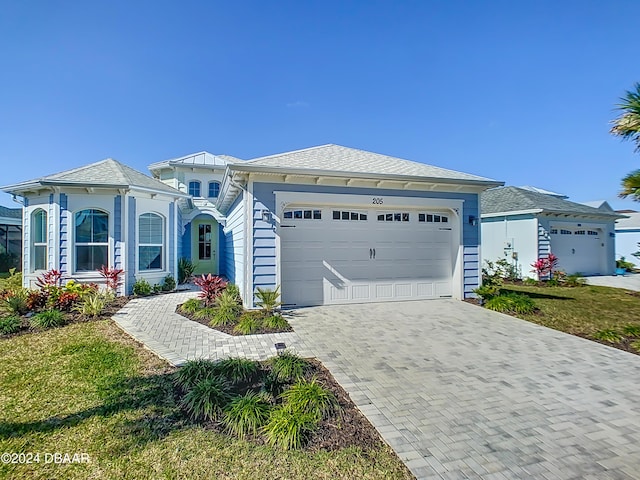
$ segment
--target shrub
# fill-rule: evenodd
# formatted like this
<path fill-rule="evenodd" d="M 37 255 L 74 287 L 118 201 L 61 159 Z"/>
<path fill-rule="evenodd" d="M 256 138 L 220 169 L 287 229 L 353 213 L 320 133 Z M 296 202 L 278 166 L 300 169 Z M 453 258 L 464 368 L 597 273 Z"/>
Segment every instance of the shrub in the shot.
<path fill-rule="evenodd" d="M 41 309 L 45 307 L 48 301 L 49 295 L 46 290 L 33 290 L 28 292 L 28 296 L 26 302 L 26 308 L 30 311 L 36 311 Z"/>
<path fill-rule="evenodd" d="M 261 389 L 263 393 L 268 395 L 274 399 L 280 396 L 284 389 L 285 385 L 282 381 L 280 381 L 272 372 L 266 376 Z"/>
<path fill-rule="evenodd" d="M 107 288 L 116 293 L 120 280 L 120 276 L 124 273 L 124 269 L 110 268 L 108 266 L 102 265 L 98 271 L 103 278 L 105 278 L 106 282 Z"/>
<path fill-rule="evenodd" d="M 305 440 L 311 432 L 317 428 L 318 422 L 314 415 L 295 412 L 285 407 L 280 407 L 271 410 L 268 423 L 262 429 L 267 439 L 268 444 L 272 446 L 277 446 L 287 450 L 300 448 Z"/>
<path fill-rule="evenodd" d="M 182 390 L 187 391 L 194 387 L 198 383 L 204 380 L 215 377 L 218 373 L 218 367 L 215 361 L 201 359 L 188 361 L 174 373 L 173 383 L 182 389 Z"/>
<path fill-rule="evenodd" d="M 22 273 L 16 270 L 16 268 L 10 268 L 9 271 L 9 276 L 4 279 L 0 279 L 0 290 L 9 290 L 9 291 L 17 289 L 22 288 Z"/>
<path fill-rule="evenodd" d="M 20 317 L 14 316 L 7 316 L 9 317 L 0 318 L 0 334 L 7 335 L 15 333 L 19 331 L 21 327 L 22 322 Z"/>
<path fill-rule="evenodd" d="M 243 396 L 237 397 L 231 401 L 224 413 L 223 422 L 227 430 L 240 438 L 244 438 L 248 434 L 257 434 L 259 429 L 266 423 L 269 418 L 271 406 L 265 401 L 264 397 L 253 392 L 248 392 Z"/>
<path fill-rule="evenodd" d="M 46 310 L 36 314 L 30 319 L 30 323 L 32 327 L 44 329 L 62 326 L 62 325 L 66 324 L 66 320 L 62 312 L 58 310 Z"/>
<path fill-rule="evenodd" d="M 64 311 L 70 311 L 74 306 L 80 299 L 80 294 L 73 292 L 63 292 L 57 297 L 54 304 L 54 308 Z"/>
<path fill-rule="evenodd" d="M 18 315 L 22 315 L 28 311 L 28 290 L 21 288 L 7 292 L 1 300 L 0 304 L 4 310 L 11 314 Z"/>
<path fill-rule="evenodd" d="M 162 286 L 159 284 L 154 284 L 152 287 L 152 292 L 154 293 L 158 293 L 162 291 Z"/>
<path fill-rule="evenodd" d="M 611 343 L 617 343 L 623 340 L 623 336 L 614 329 L 604 329 L 594 333 L 593 336 L 594 338 L 599 340 L 604 341 Z"/>
<path fill-rule="evenodd" d="M 287 320 L 281 315 L 276 314 L 268 317 L 263 320 L 264 326 L 270 329 L 279 330 L 287 330 L 291 328 Z"/>
<path fill-rule="evenodd" d="M 200 300 L 195 298 L 191 298 L 186 301 L 181 305 L 180 310 L 186 313 L 193 314 L 194 314 L 199 310 L 202 308 L 202 304 Z"/>
<path fill-rule="evenodd" d="M 580 273 L 577 273 L 566 276 L 565 283 L 566 286 L 573 287 L 578 287 L 583 286 L 586 284 L 586 280 L 582 277 Z"/>
<path fill-rule="evenodd" d="M 530 277 L 526 277 L 523 281 L 524 285 L 531 286 L 538 286 L 540 282 L 535 279 Z"/>
<path fill-rule="evenodd" d="M 226 292 L 231 296 L 235 298 L 237 303 L 240 305 L 242 304 L 242 299 L 240 293 L 239 287 L 237 285 L 230 283 L 228 283 L 226 288 Z"/>
<path fill-rule="evenodd" d="M 213 326 L 228 325 L 235 322 L 242 309 L 233 293 L 226 289 L 219 294 L 215 300 L 216 312 L 212 318 L 210 325 Z"/>
<path fill-rule="evenodd" d="M 308 362 L 292 352 L 285 351 L 285 352 L 270 359 L 269 363 L 271 367 L 274 378 L 280 381 L 287 382 L 285 381 L 297 380 L 303 377 L 309 366 Z"/>
<path fill-rule="evenodd" d="M 214 304 L 215 300 L 226 288 L 227 282 L 220 277 L 209 274 L 194 279 L 194 284 L 200 287 L 201 291 L 198 297 L 204 302 L 205 306 L 211 306 Z"/>
<path fill-rule="evenodd" d="M 134 295 L 143 296 L 149 296 L 152 292 L 152 287 L 146 279 L 142 278 L 136 280 L 133 286 L 133 291 Z"/>
<path fill-rule="evenodd" d="M 74 310 L 83 315 L 89 317 L 96 317 L 100 315 L 103 311 L 106 306 L 106 300 L 104 296 L 98 293 L 94 293 L 94 294 L 87 297 L 74 307 Z"/>
<path fill-rule="evenodd" d="M 640 338 L 640 326 L 636 325 L 627 325 L 623 327 L 623 334 L 628 337 L 635 338 Z"/>
<path fill-rule="evenodd" d="M 189 281 L 191 278 L 195 269 L 195 266 L 191 260 L 183 257 L 179 259 L 178 264 L 178 283 L 183 284 Z"/>
<path fill-rule="evenodd" d="M 553 270 L 555 270 L 559 260 L 553 253 L 549 253 L 546 257 L 542 257 L 530 265 L 533 267 L 532 272 L 535 272 L 537 274 L 539 279 L 546 276 L 550 275 Z"/>
<path fill-rule="evenodd" d="M 300 380 L 282 393 L 280 396 L 284 401 L 286 406 L 293 411 L 305 414 L 309 414 L 318 420 L 328 417 L 331 412 L 337 410 L 338 406 L 336 398 L 329 390 L 325 388 L 314 378 L 310 381 Z"/>
<path fill-rule="evenodd" d="M 200 381 L 185 395 L 182 401 L 183 405 L 190 414 L 192 418 L 197 419 L 216 420 L 231 399 L 231 396 L 228 389 L 228 384 L 220 377 L 212 377 Z"/>
<path fill-rule="evenodd" d="M 276 308 L 277 308 L 283 304 L 278 300 L 280 295 L 278 286 L 275 290 L 265 289 L 258 287 L 255 295 L 258 299 L 256 305 L 262 308 L 264 312 L 268 314 L 272 314 Z"/>
<path fill-rule="evenodd" d="M 71 279 L 62 287 L 62 293 L 73 293 L 78 294 L 80 298 L 96 293 L 98 290 L 98 286 L 95 284 L 85 284 L 79 283 Z"/>
<path fill-rule="evenodd" d="M 258 362 L 243 358 L 226 358 L 215 363 L 215 368 L 218 373 L 233 383 L 246 382 L 252 379 L 260 370 L 260 366 Z"/>
<path fill-rule="evenodd" d="M 621 268 L 626 270 L 627 271 L 631 272 L 635 266 L 635 264 L 626 260 L 624 256 L 617 260 L 616 261 L 616 268 Z"/>
<path fill-rule="evenodd" d="M 53 269 L 42 274 L 37 278 L 35 283 L 39 288 L 43 288 L 49 286 L 60 286 L 62 274 L 59 270 Z"/>
<path fill-rule="evenodd" d="M 201 320 L 211 320 L 215 315 L 217 311 L 215 308 L 211 307 L 204 307 L 198 310 L 193 314 L 196 319 Z"/>
<path fill-rule="evenodd" d="M 161 286 L 162 291 L 171 291 L 175 290 L 176 286 L 176 282 L 172 275 L 167 275 L 163 280 L 163 282 Z"/>
<path fill-rule="evenodd" d="M 493 297 L 486 301 L 485 306 L 488 309 L 500 312 L 508 313 L 509 312 L 521 314 L 526 314 L 533 313 L 536 307 L 534 301 L 529 297 L 525 295 L 512 292 L 509 292 Z"/>
<path fill-rule="evenodd" d="M 248 335 L 256 333 L 261 328 L 262 324 L 261 318 L 255 315 L 250 314 L 246 314 L 241 317 L 237 323 L 234 328 L 234 332 L 243 335 Z"/>
<path fill-rule="evenodd" d="M 485 300 L 487 300 L 500 294 L 500 285 L 484 284 L 479 287 L 473 290 L 473 294 L 474 293 L 479 296 Z"/>

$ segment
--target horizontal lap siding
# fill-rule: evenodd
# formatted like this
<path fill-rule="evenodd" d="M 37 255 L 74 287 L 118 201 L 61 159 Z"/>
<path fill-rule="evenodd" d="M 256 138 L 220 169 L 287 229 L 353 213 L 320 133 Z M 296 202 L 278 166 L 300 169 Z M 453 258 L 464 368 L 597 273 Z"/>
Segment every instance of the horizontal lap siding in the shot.
<path fill-rule="evenodd" d="M 430 192 L 406 190 L 379 189 L 315 185 L 298 185 L 282 183 L 261 183 L 255 182 L 253 189 L 254 198 L 253 213 L 253 253 L 254 257 L 253 272 L 254 288 L 258 286 L 274 288 L 276 279 L 276 249 L 275 242 L 276 236 L 272 223 L 267 223 L 262 220 L 262 210 L 268 210 L 273 215 L 275 211 L 275 198 L 274 191 L 283 191 L 353 195 L 388 196 L 423 198 L 463 200 L 462 224 L 463 232 L 463 267 L 464 283 L 463 290 L 465 298 L 472 295 L 472 290 L 478 287 L 480 275 L 479 248 L 480 243 L 479 206 L 479 194 L 444 192 Z M 478 219 L 475 226 L 469 223 L 470 215 Z"/>
<path fill-rule="evenodd" d="M 243 276 L 245 261 L 244 255 L 245 239 L 245 227 L 243 194 L 241 194 L 235 201 L 227 214 L 226 225 L 224 229 L 224 240 L 222 268 L 229 281 L 236 284 L 242 293 L 244 285 L 244 276 Z"/>

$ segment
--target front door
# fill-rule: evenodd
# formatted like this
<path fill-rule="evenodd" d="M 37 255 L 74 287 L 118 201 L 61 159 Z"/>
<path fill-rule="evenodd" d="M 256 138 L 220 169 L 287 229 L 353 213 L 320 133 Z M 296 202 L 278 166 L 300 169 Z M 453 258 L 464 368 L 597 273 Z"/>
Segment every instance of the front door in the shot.
<path fill-rule="evenodd" d="M 195 266 L 194 274 L 209 274 L 207 273 L 218 274 L 217 244 L 217 229 L 218 225 L 215 220 L 201 219 L 197 219 L 192 222 L 192 261 Z"/>

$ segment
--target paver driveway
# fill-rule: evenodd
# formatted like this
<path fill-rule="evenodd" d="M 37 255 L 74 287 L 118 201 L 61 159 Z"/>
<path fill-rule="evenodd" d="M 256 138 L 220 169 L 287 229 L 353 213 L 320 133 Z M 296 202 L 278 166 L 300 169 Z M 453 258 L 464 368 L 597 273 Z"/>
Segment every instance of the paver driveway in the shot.
<path fill-rule="evenodd" d="M 294 345 L 302 354 L 314 354 L 324 363 L 418 478 L 480 478 L 615 479 L 640 478 L 640 357 L 453 300 L 437 300 L 399 303 L 316 307 L 295 311 L 292 323 L 302 344 Z"/>

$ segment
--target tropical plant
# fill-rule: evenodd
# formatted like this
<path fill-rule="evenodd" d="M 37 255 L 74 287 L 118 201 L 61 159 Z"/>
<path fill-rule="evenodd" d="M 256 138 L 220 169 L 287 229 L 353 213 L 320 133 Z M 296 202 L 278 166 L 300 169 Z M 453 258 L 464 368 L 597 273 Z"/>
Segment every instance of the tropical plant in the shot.
<path fill-rule="evenodd" d="M 174 373 L 173 380 L 175 385 L 182 389 L 184 391 L 188 391 L 201 381 L 217 376 L 219 371 L 218 369 L 217 362 L 204 359 L 198 359 L 188 361 Z"/>
<path fill-rule="evenodd" d="M 485 308 L 499 312 L 508 313 L 528 314 L 534 312 L 536 307 L 534 301 L 529 297 L 525 295 L 513 292 L 507 292 L 489 299 L 484 303 Z"/>
<path fill-rule="evenodd" d="M 278 300 L 280 296 L 279 289 L 279 285 L 273 290 L 266 288 L 257 287 L 255 295 L 258 299 L 256 303 L 257 306 L 262 308 L 265 313 L 270 315 L 276 309 L 283 304 Z"/>
<path fill-rule="evenodd" d="M 269 418 L 271 407 L 265 400 L 263 396 L 250 391 L 244 395 L 233 399 L 229 404 L 224 412 L 223 423 L 228 431 L 240 438 L 244 438 L 248 434 L 256 435 L 261 427 L 264 426 Z"/>
<path fill-rule="evenodd" d="M 621 112 L 620 116 L 613 121 L 610 133 L 623 139 L 631 141 L 635 144 L 635 151 L 640 153 L 640 83 L 636 83 L 633 90 L 626 92 L 624 97 L 620 98 L 621 103 L 617 104 L 617 109 Z M 640 170 L 634 170 L 625 176 L 622 180 L 621 184 L 622 188 L 618 195 L 622 198 L 631 196 L 633 200 L 640 201 Z"/>
<path fill-rule="evenodd" d="M 234 332 L 243 335 L 250 335 L 255 333 L 260 330 L 262 324 L 262 320 L 260 316 L 254 315 L 249 312 L 246 314 L 242 315 L 238 321 L 234 328 Z"/>
<path fill-rule="evenodd" d="M 274 330 L 288 330 L 291 328 L 289 323 L 283 316 L 278 314 L 274 314 L 263 319 L 263 325 L 267 328 Z"/>
<path fill-rule="evenodd" d="M 152 287 L 146 279 L 142 278 L 136 280 L 133 286 L 133 291 L 134 295 L 141 296 L 149 296 L 152 292 Z"/>
<path fill-rule="evenodd" d="M 1 297 L 0 304 L 3 310 L 4 310 L 11 314 L 18 315 L 22 315 L 28 311 L 28 290 L 22 288 L 18 288 L 7 292 Z"/>
<path fill-rule="evenodd" d="M 622 331 L 625 336 L 635 338 L 640 338 L 640 326 L 638 325 L 630 325 L 632 324 L 624 326 Z"/>
<path fill-rule="evenodd" d="M 626 261 L 625 257 L 623 255 L 620 259 L 616 260 L 616 268 L 620 268 L 625 270 L 628 271 L 632 271 L 635 266 L 635 264 L 631 262 Z"/>
<path fill-rule="evenodd" d="M 531 264 L 533 268 L 532 272 L 535 272 L 539 278 L 545 277 L 549 275 L 555 270 L 559 260 L 553 253 L 549 253 L 546 257 L 540 257 L 538 260 Z"/>
<path fill-rule="evenodd" d="M 107 302 L 105 296 L 100 294 L 97 292 L 87 297 L 74 307 L 74 310 L 84 316 L 89 317 L 96 317 L 100 315 L 103 311 L 106 306 Z"/>
<path fill-rule="evenodd" d="M 294 412 L 311 415 L 318 420 L 325 418 L 338 409 L 338 403 L 333 393 L 321 385 L 315 377 L 310 381 L 300 380 L 283 392 L 280 396 L 283 400 L 285 405 Z"/>
<path fill-rule="evenodd" d="M 317 428 L 318 422 L 314 416 L 308 413 L 304 414 L 297 412 L 283 406 L 272 409 L 268 422 L 262 429 L 269 445 L 279 447 L 287 450 L 300 448 L 309 434 Z"/>
<path fill-rule="evenodd" d="M 248 382 L 260 371 L 260 364 L 255 361 L 243 358 L 226 358 L 215 363 L 215 371 L 233 383 Z"/>
<path fill-rule="evenodd" d="M 203 307 L 198 310 L 193 314 L 195 319 L 202 320 L 207 320 L 211 321 L 214 317 L 216 315 L 217 309 L 213 307 Z"/>
<path fill-rule="evenodd" d="M 48 292 L 45 290 L 30 290 L 28 294 L 26 302 L 26 306 L 29 311 L 35 311 L 39 310 L 43 308 L 47 305 L 49 296 Z"/>
<path fill-rule="evenodd" d="M 171 291 L 175 290 L 176 286 L 176 282 L 172 275 L 166 275 L 168 276 L 164 277 L 163 282 L 161 286 L 162 291 Z"/>
<path fill-rule="evenodd" d="M 13 334 L 19 331 L 21 327 L 22 321 L 20 317 L 14 316 L 7 316 L 9 317 L 0 318 L 0 334 L 5 335 Z"/>
<path fill-rule="evenodd" d="M 209 275 L 203 275 L 194 279 L 194 284 L 200 288 L 199 298 L 204 302 L 205 306 L 212 306 L 214 303 L 216 298 L 226 289 L 227 282 L 219 276 Z"/>
<path fill-rule="evenodd" d="M 577 273 L 566 276 L 565 282 L 564 282 L 566 286 L 573 287 L 578 287 L 583 286 L 586 284 L 586 280 L 582 277 L 580 273 Z"/>
<path fill-rule="evenodd" d="M 624 198 L 631 197 L 632 200 L 636 201 L 640 201 L 640 168 L 629 173 L 622 178 L 621 183 L 621 189 L 618 195 L 619 197 Z"/>
<path fill-rule="evenodd" d="M 16 270 L 16 268 L 10 268 L 9 271 L 9 276 L 6 278 L 0 280 L 0 291 L 10 291 L 18 288 L 22 288 L 22 273 Z"/>
<path fill-rule="evenodd" d="M 44 329 L 62 326 L 62 325 L 66 324 L 66 319 L 62 312 L 58 310 L 46 310 L 36 314 L 30 318 L 30 323 L 32 327 Z"/>
<path fill-rule="evenodd" d="M 195 270 L 195 264 L 188 258 L 183 257 L 178 260 L 178 284 L 184 284 L 190 280 Z"/>
<path fill-rule="evenodd" d="M 216 297 L 215 302 L 216 311 L 212 318 L 210 325 L 215 326 L 228 325 L 234 323 L 237 319 L 238 315 L 242 312 L 242 306 L 237 302 L 237 297 L 233 295 L 233 291 L 224 290 Z"/>
<path fill-rule="evenodd" d="M 237 285 L 230 283 L 228 283 L 226 287 L 226 292 L 230 295 L 235 298 L 237 303 L 241 305 L 242 303 L 242 299 L 240 293 L 239 287 Z"/>
<path fill-rule="evenodd" d="M 53 305 L 54 308 L 63 311 L 67 311 L 71 310 L 74 306 L 80 299 L 80 294 L 73 292 L 68 292 L 62 291 L 56 299 Z"/>
<path fill-rule="evenodd" d="M 105 278 L 106 282 L 107 288 L 114 292 L 116 292 L 120 282 L 120 276 L 124 273 L 124 269 L 110 268 L 108 266 L 102 265 L 98 271 L 103 278 Z"/>
<path fill-rule="evenodd" d="M 202 380 L 195 384 L 191 390 L 187 392 L 182 401 L 183 405 L 192 418 L 197 419 L 214 420 L 218 418 L 232 398 L 229 391 L 227 382 L 221 377 L 217 376 Z"/>
<path fill-rule="evenodd" d="M 202 304 L 200 300 L 195 298 L 192 298 L 187 300 L 180 306 L 180 310 L 186 313 L 193 314 L 194 314 L 199 310 L 202 308 Z"/>
<path fill-rule="evenodd" d="M 38 288 L 43 288 L 49 286 L 55 286 L 59 287 L 61 283 L 62 273 L 58 270 L 52 269 L 41 274 L 36 280 L 35 283 Z"/>
<path fill-rule="evenodd" d="M 623 336 L 620 333 L 613 329 L 604 329 L 596 332 L 593 335 L 594 338 L 599 340 L 604 341 L 611 343 L 617 343 L 623 340 Z"/>
<path fill-rule="evenodd" d="M 481 285 L 481 286 L 473 290 L 473 294 L 474 293 L 483 299 L 487 300 L 500 294 L 500 285 L 496 285 L 486 284 Z"/>
<path fill-rule="evenodd" d="M 293 380 L 297 380 L 303 377 L 305 373 L 309 368 L 309 364 L 306 360 L 291 352 L 286 351 L 281 354 L 271 358 L 268 362 L 271 366 L 272 374 L 277 380 L 284 382 Z"/>

